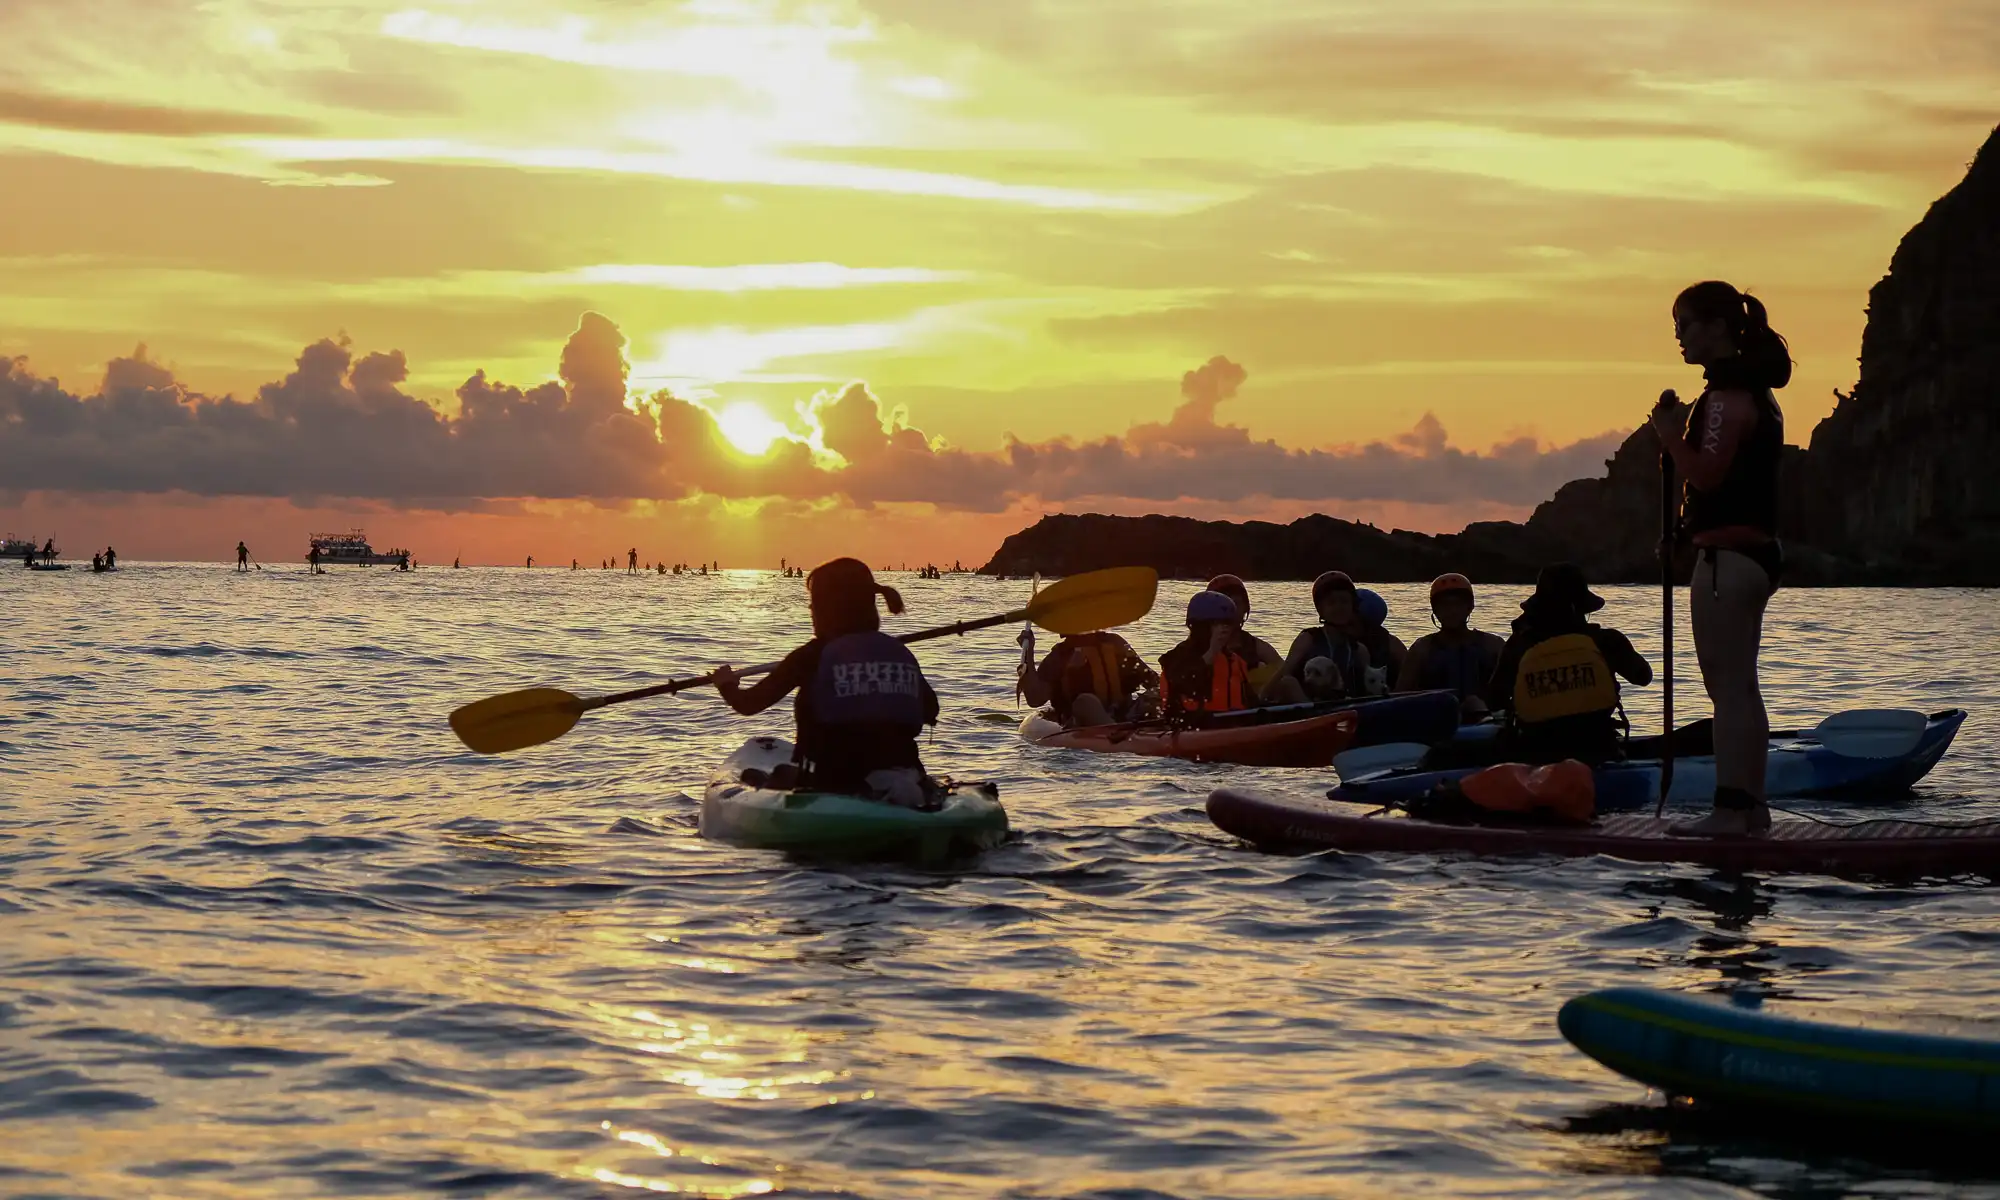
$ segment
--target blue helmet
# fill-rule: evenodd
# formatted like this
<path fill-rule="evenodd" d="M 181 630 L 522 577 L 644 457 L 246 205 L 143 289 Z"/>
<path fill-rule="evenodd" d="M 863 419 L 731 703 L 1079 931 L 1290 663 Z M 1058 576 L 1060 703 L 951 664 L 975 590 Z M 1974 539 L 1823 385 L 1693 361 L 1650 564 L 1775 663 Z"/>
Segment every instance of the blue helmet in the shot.
<path fill-rule="evenodd" d="M 1381 626 L 1385 622 L 1388 611 L 1386 601 L 1377 593 L 1370 589 L 1362 588 L 1356 590 L 1356 612 L 1364 623 L 1374 626 Z"/>
<path fill-rule="evenodd" d="M 1239 615 L 1233 600 L 1219 592 L 1203 590 L 1191 597 L 1187 607 L 1186 620 L 1191 625 L 1199 622 L 1222 621 L 1236 621 Z"/>

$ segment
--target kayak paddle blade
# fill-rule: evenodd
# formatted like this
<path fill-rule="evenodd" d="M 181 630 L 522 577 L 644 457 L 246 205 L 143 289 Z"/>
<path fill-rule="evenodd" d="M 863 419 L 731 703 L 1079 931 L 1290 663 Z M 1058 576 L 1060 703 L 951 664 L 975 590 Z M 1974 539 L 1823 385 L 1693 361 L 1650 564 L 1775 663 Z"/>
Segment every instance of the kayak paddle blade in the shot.
<path fill-rule="evenodd" d="M 1345 781 L 1388 770 L 1412 769 L 1419 766 L 1430 747 L 1422 743 L 1389 743 L 1355 748 L 1344 751 L 1335 757 L 1333 764 L 1339 779 Z"/>
<path fill-rule="evenodd" d="M 579 698 L 563 690 L 551 688 L 532 688 L 483 699 L 456 709 L 449 718 L 452 729 L 467 747 L 482 754 L 497 754 L 557 740 L 577 724 L 584 710 Z"/>
<path fill-rule="evenodd" d="M 1042 628 L 1066 636 L 1130 624 L 1144 617 L 1154 605 L 1158 584 L 1158 573 L 1150 567 L 1125 567 L 1094 571 L 1061 579 L 1036 593 L 1025 611 L 1026 618 Z"/>
<path fill-rule="evenodd" d="M 1824 719 L 1813 732 L 1827 749 L 1844 757 L 1875 759 L 1901 758 L 1914 752 L 1928 727 L 1928 718 L 1923 712 L 1905 709 L 1858 709 L 1834 714 Z"/>

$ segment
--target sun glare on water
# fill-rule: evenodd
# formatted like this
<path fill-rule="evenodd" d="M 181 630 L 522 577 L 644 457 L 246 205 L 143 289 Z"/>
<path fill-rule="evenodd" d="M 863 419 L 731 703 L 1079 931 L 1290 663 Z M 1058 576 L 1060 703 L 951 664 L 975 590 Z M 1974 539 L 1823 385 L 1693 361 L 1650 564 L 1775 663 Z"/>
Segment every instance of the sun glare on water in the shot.
<path fill-rule="evenodd" d="M 753 402 L 740 401 L 730 405 L 715 417 L 718 426 L 725 439 L 736 449 L 749 456 L 761 456 L 768 451 L 773 442 L 786 436 L 786 428 Z"/>

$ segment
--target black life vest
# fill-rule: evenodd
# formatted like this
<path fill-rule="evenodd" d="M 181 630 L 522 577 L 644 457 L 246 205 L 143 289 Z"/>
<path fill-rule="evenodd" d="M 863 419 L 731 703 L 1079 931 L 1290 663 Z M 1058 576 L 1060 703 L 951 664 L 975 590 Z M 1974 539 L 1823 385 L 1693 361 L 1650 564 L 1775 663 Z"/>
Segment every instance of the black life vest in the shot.
<path fill-rule="evenodd" d="M 1432 634 L 1418 670 L 1417 687 L 1422 690 L 1454 690 L 1462 699 L 1480 694 L 1497 666 L 1498 654 L 1484 639 L 1476 637 L 1454 646 L 1446 646 Z"/>
<path fill-rule="evenodd" d="M 916 659 L 906 645 L 877 630 L 832 638 L 822 646 L 818 667 L 809 688 L 812 719 L 818 724 L 830 726 L 881 725 L 920 728 L 924 722 L 923 676 Z"/>
<path fill-rule="evenodd" d="M 1748 438 L 1739 445 L 1722 481 L 1711 490 L 1686 486 L 1682 522 L 1683 533 L 1690 535 L 1725 527 L 1749 527 L 1776 538 L 1778 526 L 1779 473 L 1784 441 L 1783 415 L 1769 387 L 1749 387 L 1758 411 L 1758 423 Z M 1712 422 L 1720 423 L 1720 405 L 1713 400 L 1714 383 L 1691 408 L 1687 439 L 1700 451 Z"/>

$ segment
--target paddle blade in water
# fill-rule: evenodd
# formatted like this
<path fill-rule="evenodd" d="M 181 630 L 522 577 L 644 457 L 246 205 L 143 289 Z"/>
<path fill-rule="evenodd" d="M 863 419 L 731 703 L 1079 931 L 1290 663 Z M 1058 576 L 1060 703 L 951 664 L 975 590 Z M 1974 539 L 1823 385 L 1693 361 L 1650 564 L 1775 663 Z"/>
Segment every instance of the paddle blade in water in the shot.
<path fill-rule="evenodd" d="M 581 699 L 568 692 L 552 688 L 533 688 L 491 697 L 461 707 L 450 715 L 450 726 L 465 745 L 482 754 L 498 754 L 555 740 L 575 726 L 583 712 Z"/>
<path fill-rule="evenodd" d="M 1129 567 L 1100 570 L 1065 578 L 1038 591 L 1025 611 L 1030 621 L 1047 630 L 1066 636 L 1129 624 L 1144 617 L 1153 607 L 1158 585 L 1157 571 L 1147 567 Z"/>

